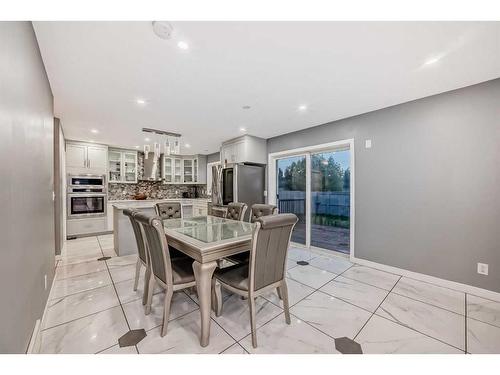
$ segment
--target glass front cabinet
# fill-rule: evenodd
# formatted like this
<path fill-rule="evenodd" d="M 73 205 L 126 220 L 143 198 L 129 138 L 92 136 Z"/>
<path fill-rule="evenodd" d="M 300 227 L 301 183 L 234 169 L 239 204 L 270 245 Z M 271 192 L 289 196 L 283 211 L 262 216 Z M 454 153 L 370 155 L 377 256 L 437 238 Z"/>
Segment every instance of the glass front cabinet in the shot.
<path fill-rule="evenodd" d="M 179 156 L 165 155 L 163 158 L 163 173 L 164 183 L 169 184 L 187 184 L 206 183 L 206 155 Z"/>
<path fill-rule="evenodd" d="M 108 177 L 110 183 L 137 183 L 137 171 L 138 167 L 137 156 L 137 152 L 131 151 L 122 150 L 114 149 L 110 149 L 108 153 Z"/>

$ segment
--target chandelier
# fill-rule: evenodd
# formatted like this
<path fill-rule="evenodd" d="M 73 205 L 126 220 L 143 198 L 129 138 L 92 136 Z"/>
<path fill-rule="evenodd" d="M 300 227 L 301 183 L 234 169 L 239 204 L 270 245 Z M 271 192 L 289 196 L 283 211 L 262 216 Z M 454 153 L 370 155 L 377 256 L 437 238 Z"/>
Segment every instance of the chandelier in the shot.
<path fill-rule="evenodd" d="M 181 150 L 180 147 L 180 142 L 181 134 L 169 132 L 166 131 L 148 128 L 142 128 L 142 132 L 152 133 L 153 149 L 151 149 L 151 144 L 144 144 L 144 149 L 145 159 L 148 159 L 150 152 L 153 152 L 155 159 L 158 159 L 163 149 L 163 153 L 166 155 L 180 155 Z"/>

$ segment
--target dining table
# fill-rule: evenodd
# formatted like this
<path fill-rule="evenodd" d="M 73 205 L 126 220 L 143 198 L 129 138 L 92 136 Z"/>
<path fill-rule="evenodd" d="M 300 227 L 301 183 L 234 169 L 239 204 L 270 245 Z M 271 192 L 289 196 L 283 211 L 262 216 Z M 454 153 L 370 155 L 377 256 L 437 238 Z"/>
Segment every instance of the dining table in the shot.
<path fill-rule="evenodd" d="M 218 265 L 218 261 L 232 255 L 250 250 L 252 233 L 256 224 L 212 216 L 197 216 L 195 217 L 163 220 L 164 228 L 167 239 L 168 245 L 184 253 L 193 259 L 193 269 L 198 297 L 201 317 L 201 325 L 200 344 L 203 348 L 208 345 L 210 336 L 211 292 L 211 282 L 214 271 Z"/>

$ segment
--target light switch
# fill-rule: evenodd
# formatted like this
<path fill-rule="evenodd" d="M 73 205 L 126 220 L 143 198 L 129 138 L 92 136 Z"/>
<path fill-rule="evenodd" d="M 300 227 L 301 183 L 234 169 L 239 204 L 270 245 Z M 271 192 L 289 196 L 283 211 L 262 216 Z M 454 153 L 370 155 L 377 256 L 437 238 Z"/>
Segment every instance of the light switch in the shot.
<path fill-rule="evenodd" d="M 365 139 L 365 148 L 368 149 L 372 147 L 372 141 L 371 139 L 367 139 L 366 141 Z"/>

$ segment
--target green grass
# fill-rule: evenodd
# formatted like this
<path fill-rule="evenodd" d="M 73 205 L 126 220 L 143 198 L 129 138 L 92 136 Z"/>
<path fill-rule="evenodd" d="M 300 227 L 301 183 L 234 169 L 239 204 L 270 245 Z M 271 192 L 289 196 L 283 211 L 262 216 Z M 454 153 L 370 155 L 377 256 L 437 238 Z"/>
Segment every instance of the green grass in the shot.
<path fill-rule="evenodd" d="M 312 214 L 312 223 L 317 225 L 338 227 L 346 229 L 350 229 L 350 222 L 349 217 L 345 216 L 332 215 L 324 214 Z"/>

